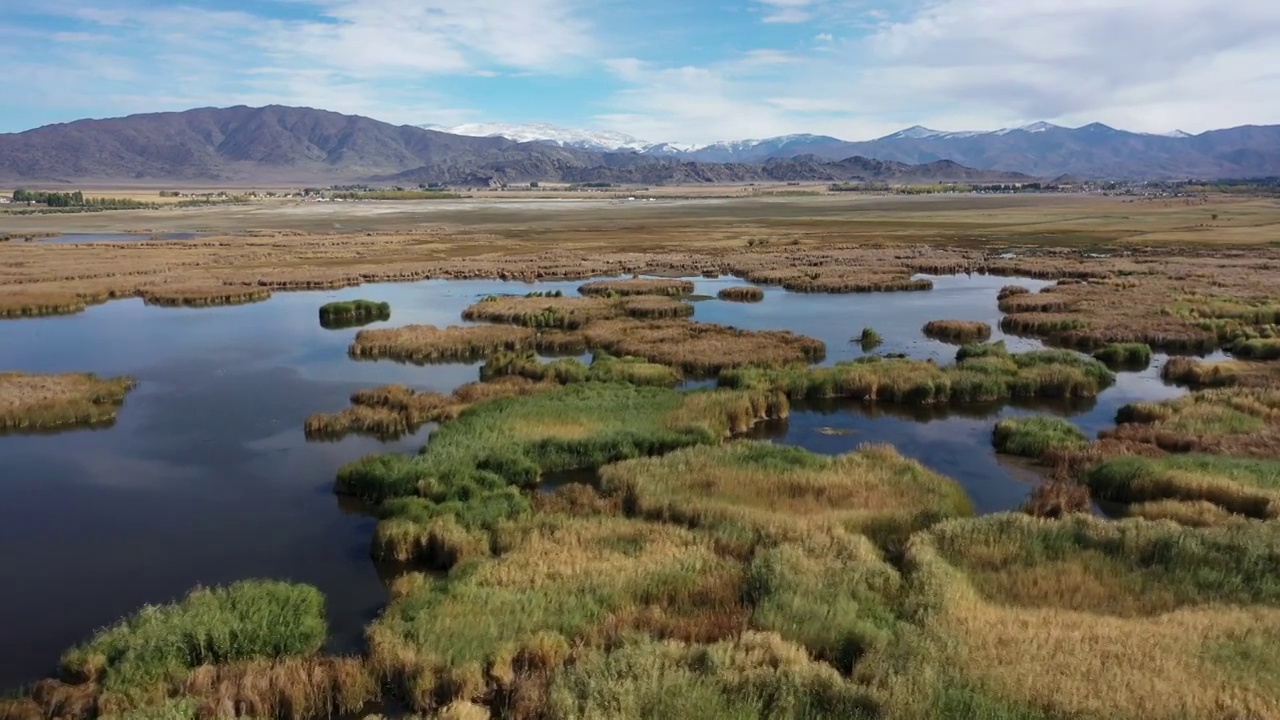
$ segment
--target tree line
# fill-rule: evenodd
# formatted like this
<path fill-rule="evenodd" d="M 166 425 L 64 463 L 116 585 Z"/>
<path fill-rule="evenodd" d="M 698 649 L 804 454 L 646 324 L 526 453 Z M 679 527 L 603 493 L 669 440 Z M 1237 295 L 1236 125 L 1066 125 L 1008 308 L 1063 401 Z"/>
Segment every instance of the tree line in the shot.
<path fill-rule="evenodd" d="M 64 192 L 33 191 L 19 188 L 13 192 L 12 197 L 13 202 L 43 204 L 51 208 L 98 208 L 109 209 L 140 208 L 149 207 L 149 204 L 128 198 L 96 197 L 85 197 L 82 191 Z"/>

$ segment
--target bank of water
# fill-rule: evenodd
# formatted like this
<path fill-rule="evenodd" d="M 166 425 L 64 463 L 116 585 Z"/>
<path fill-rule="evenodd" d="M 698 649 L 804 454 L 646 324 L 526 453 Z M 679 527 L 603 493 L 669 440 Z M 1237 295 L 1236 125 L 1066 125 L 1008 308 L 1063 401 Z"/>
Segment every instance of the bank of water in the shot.
<path fill-rule="evenodd" d="M 388 445 L 357 436 L 337 443 L 307 443 L 301 427 L 308 414 L 342 409 L 355 389 L 392 382 L 444 393 L 478 378 L 478 364 L 416 366 L 385 362 L 353 362 L 345 351 L 358 329 L 326 330 L 317 321 L 317 307 L 329 301 L 362 298 L 391 303 L 393 319 L 365 327 L 462 324 L 461 310 L 487 294 L 561 290 L 571 295 L 582 281 L 530 285 L 490 281 L 428 281 L 319 292 L 278 293 L 267 302 L 235 307 L 184 309 L 149 307 L 137 299 L 115 301 L 73 316 L 0 321 L 0 369 L 36 372 L 90 371 L 106 375 L 128 374 L 140 381 L 113 427 L 56 434 L 0 436 L 0 631 L 0 690 L 49 675 L 63 650 L 146 603 L 168 602 L 194 587 L 259 576 L 313 583 L 327 594 L 335 651 L 359 650 L 363 628 L 386 602 L 386 580 L 396 569 L 375 566 L 367 554 L 375 523 L 364 508 L 332 495 L 336 468 L 369 452 L 416 452 L 430 429 Z M 1091 434 L 1112 424 L 1116 408 L 1129 401 L 1177 395 L 1152 370 L 1126 374 L 1096 401 L 1068 406 L 918 410 L 850 403 L 798 406 L 789 421 L 760 428 L 758 436 L 827 453 L 846 452 L 865 442 L 886 442 L 963 483 L 982 512 L 1016 508 L 1033 486 L 1035 470 L 997 457 L 990 448 L 990 428 L 999 417 L 1047 410 L 1069 416 Z M 920 329 L 930 319 L 947 318 L 988 321 L 1015 351 L 1040 347 L 1037 341 L 1002 336 L 995 295 L 1006 283 L 1041 288 L 1043 281 L 983 276 L 937 276 L 933 291 L 822 296 L 767 289 L 764 302 L 745 304 L 708 300 L 696 303 L 695 319 L 753 329 L 788 329 L 823 339 L 828 345 L 826 364 L 863 355 L 853 338 L 870 325 L 886 339 L 877 351 L 950 362 L 956 347 L 925 338 Z M 696 279 L 697 294 L 708 295 L 742 280 Z"/>

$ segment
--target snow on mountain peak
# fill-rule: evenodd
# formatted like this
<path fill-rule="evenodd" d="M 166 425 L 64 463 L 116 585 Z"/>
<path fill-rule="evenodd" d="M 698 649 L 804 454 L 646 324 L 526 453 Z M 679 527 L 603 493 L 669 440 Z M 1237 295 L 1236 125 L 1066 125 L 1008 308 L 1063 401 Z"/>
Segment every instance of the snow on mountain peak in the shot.
<path fill-rule="evenodd" d="M 642 151 L 654 145 L 623 133 L 607 131 L 595 131 L 569 128 L 543 123 L 519 124 L 495 123 L 468 123 L 450 127 L 428 126 L 423 127 L 453 134 L 480 137 L 502 137 L 518 142 L 543 142 L 559 146 L 601 151 L 628 150 Z"/>

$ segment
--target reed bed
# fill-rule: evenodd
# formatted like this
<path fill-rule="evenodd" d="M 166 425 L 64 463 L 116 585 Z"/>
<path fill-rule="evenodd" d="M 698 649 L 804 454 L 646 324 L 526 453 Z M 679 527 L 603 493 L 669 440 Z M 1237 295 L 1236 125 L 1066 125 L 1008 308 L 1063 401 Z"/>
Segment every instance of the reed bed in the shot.
<path fill-rule="evenodd" d="M 895 717 L 1101 717 L 1129 719 L 1236 716 L 1267 717 L 1280 711 L 1271 665 L 1258 650 L 1280 633 L 1280 584 L 1268 569 L 1277 561 L 1277 532 L 1260 524 L 1191 530 L 1172 524 L 1132 520 L 1110 522 L 1079 515 L 1051 522 L 1022 515 L 1000 515 L 982 519 L 946 522 L 912 541 L 906 559 L 925 597 L 925 631 L 915 639 L 867 660 L 861 672 L 873 675 Z"/>
<path fill-rule="evenodd" d="M 505 375 L 463 385 L 449 395 L 433 392 L 419 392 L 403 385 L 390 385 L 358 391 L 351 396 L 352 407 L 333 413 L 320 413 L 310 416 L 303 426 L 308 440 L 336 441 L 352 434 L 373 436 L 385 442 L 416 433 L 424 424 L 451 420 L 475 403 L 505 397 L 525 396 L 554 388 L 556 384 L 534 381 L 521 376 Z"/>
<path fill-rule="evenodd" d="M 997 294 L 997 301 L 999 302 L 1015 296 L 1030 294 L 1031 292 L 1027 287 L 1016 285 L 1006 285 L 999 290 Z"/>
<path fill-rule="evenodd" d="M 1025 354 L 967 358 L 953 366 L 944 367 L 925 361 L 868 357 L 827 367 L 790 366 L 776 369 L 752 367 L 725 370 L 718 376 L 722 387 L 777 390 L 794 399 L 845 398 L 903 404 L 985 403 L 1017 398 L 1093 397 L 1114 382 L 1114 374 L 1095 360 L 1067 351 L 1039 351 Z"/>
<path fill-rule="evenodd" d="M 189 672 L 201 666 L 311 656 L 323 646 L 327 633 L 323 596 L 313 587 L 272 581 L 252 580 L 209 589 L 196 589 L 179 602 L 169 605 L 148 607 L 97 634 L 87 642 L 66 652 L 61 661 L 64 673 L 77 681 L 99 685 L 104 696 L 98 704 L 122 709 L 142 708 L 162 702 L 171 686 L 184 680 Z"/>
<path fill-rule="evenodd" d="M 1117 457 L 1106 459 L 1094 466 L 1087 474 L 1087 483 L 1097 497 L 1118 503 L 1138 504 L 1172 501 L 1183 503 L 1209 503 L 1230 514 L 1265 520 L 1280 518 L 1280 461 L 1197 454 L 1180 454 L 1161 457 Z"/>
<path fill-rule="evenodd" d="M 368 360 L 387 359 L 418 364 L 464 361 L 472 362 L 498 352 L 532 350 L 556 354 L 585 352 L 585 345 L 580 337 L 560 332 L 538 332 L 531 328 L 503 326 L 452 326 L 443 328 L 427 325 L 410 325 L 405 327 L 360 331 L 349 349 L 349 355 L 355 359 Z"/>
<path fill-rule="evenodd" d="M 1093 352 L 1093 357 L 1113 368 L 1118 369 L 1139 370 L 1147 368 L 1151 362 L 1153 354 L 1151 347 L 1144 343 L 1111 343 Z"/>
<path fill-rule="evenodd" d="M 636 296 L 625 300 L 622 305 L 624 314 L 629 317 L 641 319 L 664 319 L 689 318 L 694 314 L 695 310 L 693 305 L 673 297 L 661 296 Z"/>
<path fill-rule="evenodd" d="M 748 365 L 774 366 L 797 362 L 819 362 L 826 354 L 825 344 L 818 340 L 786 331 L 749 331 L 721 325 L 677 320 L 657 321 L 614 320 L 596 322 L 584 329 L 582 334 L 590 347 L 621 356 L 641 357 L 653 362 L 676 367 L 693 376 L 712 376 L 723 369 Z"/>
<path fill-rule="evenodd" d="M 1007 315 L 1001 319 L 1001 329 L 1010 334 L 1045 336 L 1052 337 L 1070 331 L 1080 331 L 1085 330 L 1089 327 L 1085 320 L 1074 315 L 1069 315 L 1046 313 L 1021 313 Z"/>
<path fill-rule="evenodd" d="M 9 431 L 43 430 L 76 426 L 91 426 L 113 422 L 123 404 L 126 395 L 136 384 L 128 377 L 103 378 L 87 373 L 73 373 L 44 375 L 15 372 L 0 373 L 0 432 Z"/>
<path fill-rule="evenodd" d="M 466 559 L 488 554 L 493 545 L 489 535 L 499 523 L 523 515 L 529 507 L 514 490 L 537 487 L 545 473 L 579 469 L 594 469 L 615 461 L 663 453 L 693 445 L 718 443 L 731 434 L 744 432 L 760 420 L 786 416 L 786 400 L 757 394 L 718 391 L 683 394 L 668 390 L 621 384 L 585 383 L 552 390 L 527 398 L 482 403 L 440 427 L 419 457 L 395 455 L 371 456 L 345 466 L 339 473 L 337 491 L 382 503 L 383 512 L 374 541 L 374 556 L 447 569 Z"/>
<path fill-rule="evenodd" d="M 1280 389 L 1227 387 L 1199 391 L 1178 399 L 1155 403 L 1134 403 L 1121 408 L 1117 416 L 1118 427 L 1100 434 L 1105 438 L 1157 447 L 1168 452 L 1200 452 L 1262 458 L 1280 457 Z"/>
<path fill-rule="evenodd" d="M 1031 293 L 1024 289 L 1022 293 L 1005 294 L 1002 290 L 998 302 L 998 307 L 1001 312 L 1012 314 L 1029 313 L 1068 313 L 1078 308 L 1079 302 L 1069 297 L 1064 297 L 1059 293 Z"/>
<path fill-rule="evenodd" d="M 1093 508 L 1092 496 L 1087 486 L 1072 479 L 1064 477 L 1053 477 L 1038 484 L 1021 507 L 1022 512 L 1035 517 L 1057 519 L 1078 513 L 1090 513 Z"/>
<path fill-rule="evenodd" d="M 1170 358 L 1161 370 L 1162 377 L 1165 381 L 1189 386 L 1196 389 L 1236 386 L 1258 388 L 1280 385 L 1280 363 L 1262 363 L 1236 360 L 1210 361 L 1180 356 Z"/>
<path fill-rule="evenodd" d="M 617 460 L 669 451 L 691 445 L 717 443 L 732 433 L 744 431 L 759 420 L 786 415 L 786 403 L 767 392 L 707 391 L 681 394 L 672 390 L 619 383 L 583 383 L 560 387 L 521 398 L 505 398 L 479 403 L 436 430 L 422 455 L 412 458 L 397 455 L 369 457 L 346 466 L 339 474 L 337 491 L 378 502 L 391 497 L 418 495 L 440 501 L 479 489 L 535 486 L 543 473 L 600 466 Z"/>
<path fill-rule="evenodd" d="M 604 467 L 599 476 L 603 492 L 621 497 L 624 509 L 646 519 L 683 524 L 695 528 L 728 528 L 728 534 L 757 533 L 770 537 L 796 539 L 826 530 L 857 532 L 924 526 L 940 518 L 973 514 L 969 499 L 957 484 L 903 457 L 889 445 L 863 446 L 857 452 L 835 457 L 814 454 L 800 448 L 750 442 L 738 442 L 720 446 L 687 448 L 661 457 L 637 459 Z"/>
<path fill-rule="evenodd" d="M 582 296 L 622 297 L 627 296 L 643 296 L 650 295 L 680 297 L 692 294 L 695 288 L 694 283 L 687 280 L 659 278 L 640 278 L 598 280 L 582 285 L 578 290 Z"/>
<path fill-rule="evenodd" d="M 1237 341 L 1230 346 L 1230 352 L 1238 358 L 1258 360 L 1275 360 L 1280 359 L 1280 339 L 1274 338 L 1251 338 Z"/>
<path fill-rule="evenodd" d="M 752 286 L 735 286 L 722 289 L 718 291 L 717 296 L 720 300 L 734 302 L 743 302 L 750 303 L 759 302 L 764 299 L 764 290 L 760 288 Z"/>
<path fill-rule="evenodd" d="M 323 305 L 319 310 L 319 319 L 322 326 L 330 328 L 351 327 L 377 321 L 389 320 L 391 316 L 391 305 L 386 302 L 378 302 L 362 299 L 333 302 Z"/>
<path fill-rule="evenodd" d="M 465 309 L 461 317 L 467 321 L 499 323 L 541 329 L 578 330 L 594 320 L 621 317 L 626 313 L 623 302 L 612 297 L 532 297 L 490 296 Z"/>
<path fill-rule="evenodd" d="M 1068 420 L 1051 416 L 1035 416 L 1001 420 L 995 426 L 993 432 L 993 444 L 997 452 L 1035 459 L 1050 459 L 1081 448 L 1088 444 L 1088 439 L 1080 429 Z"/>
<path fill-rule="evenodd" d="M 86 309 L 88 302 L 80 295 L 68 292 L 64 293 L 41 291 L 34 292 L 15 288 L 0 292 L 0 318 L 7 319 L 76 314 Z"/>
<path fill-rule="evenodd" d="M 513 376 L 562 384 L 581 382 L 622 382 L 638 385 L 662 387 L 674 387 L 682 381 L 682 375 L 674 368 L 633 357 L 617 358 L 604 354 L 596 354 L 589 366 L 576 359 L 568 358 L 545 363 L 532 353 L 500 353 L 489 358 L 481 370 L 481 380 Z"/>
<path fill-rule="evenodd" d="M 978 321 L 946 319 L 930 321 L 923 326 L 922 331 L 926 336 L 936 340 L 957 344 L 966 344 L 986 341 L 990 338 L 992 330 L 989 324 Z"/>
<path fill-rule="evenodd" d="M 538 681 L 529 675 L 554 674 L 566 663 L 573 645 L 624 636 L 630 630 L 705 642 L 738 634 L 745 626 L 745 613 L 738 607 L 743 585 L 740 566 L 716 554 L 710 540 L 683 529 L 616 518 L 563 519 L 550 517 L 527 525 L 517 546 L 502 556 L 475 564 L 470 571 L 438 581 L 422 575 L 407 575 L 393 586 L 391 603 L 369 631 L 372 664 L 416 711 L 430 711 L 456 701 L 473 701 L 518 691 L 521 684 Z"/>
<path fill-rule="evenodd" d="M 214 284 L 199 284 L 197 285 L 166 285 L 143 287 L 137 291 L 145 304 L 164 307 L 209 307 L 255 303 L 270 299 L 271 291 L 265 288 L 236 285 Z"/>

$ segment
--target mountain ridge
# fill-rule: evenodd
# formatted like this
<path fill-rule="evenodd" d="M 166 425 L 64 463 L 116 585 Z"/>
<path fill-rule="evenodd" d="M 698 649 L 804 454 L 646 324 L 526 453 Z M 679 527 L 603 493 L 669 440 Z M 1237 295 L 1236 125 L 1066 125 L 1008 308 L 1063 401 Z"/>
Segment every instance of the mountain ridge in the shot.
<path fill-rule="evenodd" d="M 788 181 L 1015 182 L 1062 176 L 1101 179 L 1259 177 L 1280 175 L 1280 126 L 1242 126 L 1188 136 L 1130 133 L 1097 122 L 1074 129 L 1043 123 L 986 132 L 943 132 L 917 126 L 871 141 L 851 142 L 824 135 L 796 134 L 761 140 L 727 141 L 697 148 L 670 143 L 646 144 L 631 137 L 643 150 L 604 151 L 581 144 L 616 141 L 598 133 L 585 138 L 562 134 L 553 141 L 495 136 L 467 136 L 316 109 L 272 105 L 254 108 L 241 105 L 53 124 L 20 133 L 0 134 L 0 180 L 8 182 L 137 181 L 336 183 L 395 178 L 434 182 L 494 183 L 544 181 L 644 183 Z"/>
<path fill-rule="evenodd" d="M 734 163 L 759 163 L 771 158 L 812 154 L 832 161 L 857 155 L 914 164 L 950 159 L 967 166 L 988 168 L 1045 177 L 1067 175 L 1103 179 L 1168 179 L 1265 176 L 1280 174 L 1280 125 L 1249 125 L 1191 134 L 1178 130 L 1162 133 L 1143 133 L 1120 130 L 1098 122 L 1072 128 L 1041 121 L 1021 126 L 982 131 L 941 131 L 917 125 L 871 140 L 851 141 L 830 136 L 801 133 L 761 139 L 728 140 L 697 146 L 658 142 L 635 150 L 647 154 L 703 162 Z M 521 139 L 538 142 L 537 133 L 525 131 Z M 1252 130 L 1250 140 L 1225 140 Z M 556 127 L 562 132 L 588 132 Z"/>

